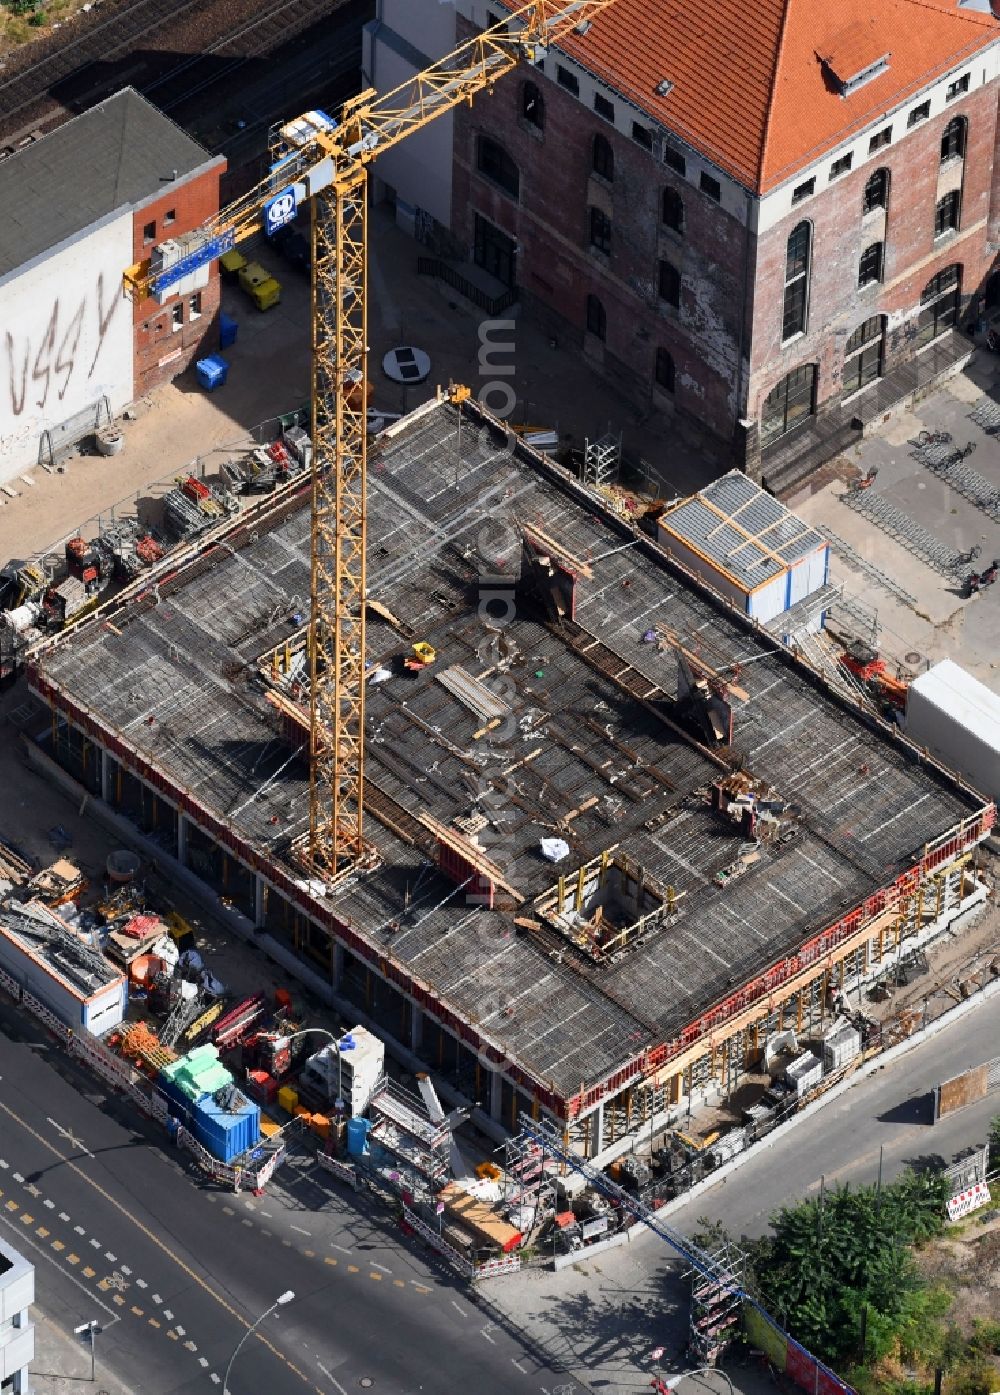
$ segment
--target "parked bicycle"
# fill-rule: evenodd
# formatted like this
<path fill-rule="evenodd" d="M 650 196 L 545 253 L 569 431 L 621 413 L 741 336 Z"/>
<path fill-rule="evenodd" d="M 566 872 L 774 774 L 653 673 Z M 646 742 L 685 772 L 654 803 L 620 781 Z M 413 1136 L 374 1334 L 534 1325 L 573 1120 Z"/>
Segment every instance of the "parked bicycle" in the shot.
<path fill-rule="evenodd" d="M 949 464 L 953 464 L 958 463 L 972 455 L 976 449 L 976 443 L 970 440 L 964 447 L 959 448 L 952 452 L 949 458 Z"/>
<path fill-rule="evenodd" d="M 874 482 L 878 474 L 878 468 L 873 466 L 869 470 L 866 475 L 856 477 L 850 481 L 848 487 L 850 492 L 858 492 L 868 489 Z"/>
<path fill-rule="evenodd" d="M 966 552 L 958 554 L 957 561 L 957 566 L 964 566 L 971 565 L 981 554 L 982 548 L 981 544 L 975 544 Z"/>
<path fill-rule="evenodd" d="M 938 444 L 950 444 L 953 438 L 952 434 L 946 431 L 937 431 L 923 430 L 917 435 L 916 442 L 919 447 Z"/>

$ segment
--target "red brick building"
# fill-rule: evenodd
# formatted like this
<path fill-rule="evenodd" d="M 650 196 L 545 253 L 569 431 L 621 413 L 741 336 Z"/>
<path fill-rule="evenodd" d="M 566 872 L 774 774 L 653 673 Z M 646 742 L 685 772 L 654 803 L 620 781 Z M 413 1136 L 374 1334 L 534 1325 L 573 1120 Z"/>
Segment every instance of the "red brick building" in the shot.
<path fill-rule="evenodd" d="M 983 0 L 888 0 L 823 4 L 818 0 L 717 0 L 710 6 L 686 6 L 663 0 L 620 0 L 564 45 L 523 69 L 455 118 L 452 228 L 475 262 L 517 289 L 526 312 L 600 362 L 631 397 L 693 416 L 726 444 L 751 473 L 765 476 L 824 435 L 836 446 L 844 432 L 929 381 L 969 350 L 952 333 L 985 290 L 993 266 L 1000 209 L 994 191 L 1000 29 Z M 503 3 L 460 0 L 458 37 L 502 17 Z"/>

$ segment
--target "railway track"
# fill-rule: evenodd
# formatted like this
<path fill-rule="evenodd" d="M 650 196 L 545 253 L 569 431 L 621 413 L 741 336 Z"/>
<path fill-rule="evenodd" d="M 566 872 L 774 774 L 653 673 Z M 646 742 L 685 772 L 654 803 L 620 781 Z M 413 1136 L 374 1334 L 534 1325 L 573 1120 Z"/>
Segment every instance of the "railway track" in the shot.
<path fill-rule="evenodd" d="M 79 34 L 31 62 L 18 64 L 0 82 L 0 138 L 15 144 L 36 131 L 45 133 L 76 112 L 83 111 L 129 82 L 164 110 L 172 112 L 238 72 L 245 65 L 277 50 L 323 19 L 335 15 L 348 25 L 356 15 L 359 23 L 372 7 L 369 0 L 281 0 L 262 9 L 261 0 L 117 0 L 105 0 L 98 20 L 91 19 Z M 99 64 L 104 71 L 99 80 L 86 84 L 88 69 Z M 129 67 L 127 59 L 141 50 L 141 57 Z"/>

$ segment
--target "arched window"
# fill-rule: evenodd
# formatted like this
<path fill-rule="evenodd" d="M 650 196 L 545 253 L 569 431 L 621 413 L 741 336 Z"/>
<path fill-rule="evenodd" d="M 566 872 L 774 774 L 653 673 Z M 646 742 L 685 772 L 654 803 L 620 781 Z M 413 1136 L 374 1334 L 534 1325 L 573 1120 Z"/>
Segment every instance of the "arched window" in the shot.
<path fill-rule="evenodd" d="M 808 285 L 811 257 L 811 225 L 807 220 L 795 226 L 789 236 L 786 249 L 782 335 L 783 342 L 806 329 Z"/>
<path fill-rule="evenodd" d="M 843 397 L 847 398 L 882 376 L 884 369 L 884 349 L 886 317 L 881 315 L 871 317 L 858 327 L 847 340 L 843 373 L 842 388 Z"/>
<path fill-rule="evenodd" d="M 612 228 L 612 221 L 604 211 L 596 207 L 590 207 L 589 212 L 589 230 L 590 246 L 609 256 L 611 252 Z"/>
<path fill-rule="evenodd" d="M 614 179 L 614 156 L 612 148 L 608 140 L 602 134 L 596 134 L 593 139 L 592 152 L 592 165 L 594 173 L 609 181 Z"/>
<path fill-rule="evenodd" d="M 958 229 L 960 216 L 960 195 L 958 190 L 953 190 L 946 194 L 935 206 L 935 213 L 934 236 L 937 238 Z"/>
<path fill-rule="evenodd" d="M 858 284 L 859 288 L 882 281 L 883 277 L 884 249 L 884 243 L 880 241 L 869 245 L 862 253 L 859 262 Z"/>
<path fill-rule="evenodd" d="M 657 386 L 671 394 L 675 389 L 675 367 L 673 357 L 665 347 L 660 346 L 656 348 L 654 375 Z"/>
<path fill-rule="evenodd" d="M 938 272 L 926 285 L 922 293 L 917 325 L 917 345 L 921 346 L 934 340 L 956 324 L 960 304 L 962 267 L 958 264 L 952 264 Z"/>
<path fill-rule="evenodd" d="M 596 295 L 588 294 L 586 302 L 586 327 L 588 332 L 603 341 L 606 340 L 607 328 L 606 312 L 602 303 Z"/>
<path fill-rule="evenodd" d="M 544 129 L 545 117 L 544 99 L 537 85 L 529 80 L 522 84 L 521 91 L 521 114 L 523 119 L 540 130 Z"/>
<path fill-rule="evenodd" d="M 954 158 L 964 158 L 967 140 L 967 121 L 965 117 L 957 116 L 950 120 L 944 129 L 941 139 L 940 158 L 942 163 Z"/>
<path fill-rule="evenodd" d="M 679 308 L 680 304 L 681 284 L 680 272 L 672 263 L 662 259 L 659 263 L 659 294 L 660 298 L 675 308 Z"/>
<path fill-rule="evenodd" d="M 815 412 L 816 364 L 808 364 L 792 371 L 775 386 L 764 401 L 761 414 L 760 432 L 761 446 L 765 447 L 784 435 Z"/>
<path fill-rule="evenodd" d="M 887 209 L 890 181 L 890 171 L 886 168 L 879 168 L 871 175 L 865 184 L 863 196 L 863 216 L 879 209 Z"/>
<path fill-rule="evenodd" d="M 478 170 L 502 189 L 513 199 L 517 199 L 519 192 L 519 170 L 517 165 L 500 144 L 486 136 L 480 136 L 478 144 Z"/>
<path fill-rule="evenodd" d="M 683 233 L 684 227 L 684 204 L 680 194 L 675 190 L 668 187 L 663 190 L 661 205 L 661 220 L 663 225 L 679 233 Z"/>

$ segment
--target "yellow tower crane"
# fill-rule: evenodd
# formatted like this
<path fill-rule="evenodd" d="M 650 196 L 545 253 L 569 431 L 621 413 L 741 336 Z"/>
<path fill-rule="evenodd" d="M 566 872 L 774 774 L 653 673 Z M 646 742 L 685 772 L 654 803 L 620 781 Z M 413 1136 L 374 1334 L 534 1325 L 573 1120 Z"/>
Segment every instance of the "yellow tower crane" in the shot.
<path fill-rule="evenodd" d="M 380 153 L 492 85 L 525 58 L 536 63 L 546 48 L 573 33 L 585 35 L 594 16 L 616 0 L 529 0 L 500 23 L 467 40 L 448 55 L 385 95 L 369 88 L 343 105 L 338 121 L 316 110 L 282 126 L 271 143 L 271 169 L 267 178 L 193 232 L 154 247 L 150 258 L 129 268 L 123 276 L 125 294 L 138 302 L 152 296 L 161 303 L 193 286 L 200 269 L 258 231 L 272 233 L 289 221 L 308 198 L 317 200 L 312 221 L 312 469 L 310 655 L 310 810 L 308 860 L 313 876 L 327 883 L 363 856 L 366 546 L 367 332 L 367 166 Z"/>

